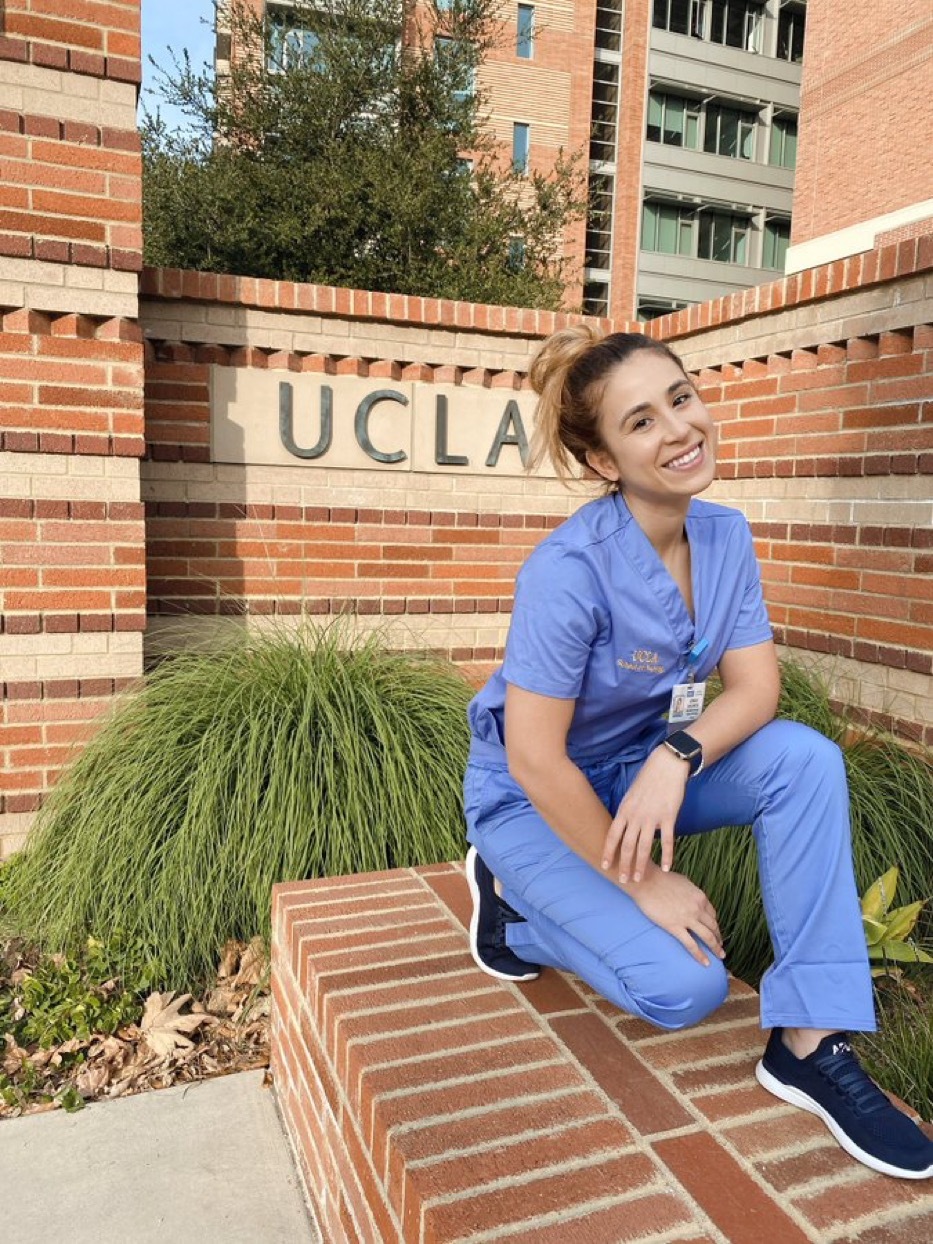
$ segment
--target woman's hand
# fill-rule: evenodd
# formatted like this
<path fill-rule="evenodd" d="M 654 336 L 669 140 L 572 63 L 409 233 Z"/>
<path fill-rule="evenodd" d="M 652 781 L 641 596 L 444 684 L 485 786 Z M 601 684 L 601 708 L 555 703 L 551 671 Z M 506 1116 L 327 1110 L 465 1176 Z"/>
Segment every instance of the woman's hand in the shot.
<path fill-rule="evenodd" d="M 623 799 L 611 824 L 604 843 L 602 865 L 604 870 L 610 869 L 617 852 L 619 857 L 619 880 L 623 885 L 631 878 L 638 883 L 645 874 L 650 860 L 650 851 L 656 833 L 660 828 L 662 845 L 661 868 L 666 873 L 672 868 L 674 849 L 674 826 L 682 804 L 689 773 L 689 764 L 662 744 L 650 754 Z"/>
<path fill-rule="evenodd" d="M 671 934 L 704 966 L 709 966 L 709 960 L 696 938 L 700 939 L 719 959 L 725 955 L 716 913 L 706 894 L 682 874 L 663 872 L 652 866 L 647 876 L 639 883 L 626 888 L 628 894 L 651 921 Z"/>

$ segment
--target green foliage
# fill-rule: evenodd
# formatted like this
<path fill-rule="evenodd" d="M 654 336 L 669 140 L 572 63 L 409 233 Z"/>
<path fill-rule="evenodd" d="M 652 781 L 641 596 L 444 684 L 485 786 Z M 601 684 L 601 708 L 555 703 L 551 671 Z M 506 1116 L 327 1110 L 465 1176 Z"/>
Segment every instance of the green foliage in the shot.
<path fill-rule="evenodd" d="M 137 996 L 117 987 L 100 944 L 88 939 L 87 950 L 80 960 L 59 956 L 43 956 L 32 973 L 25 976 L 17 989 L 6 995 L 0 992 L 0 1028 L 13 1034 L 19 1045 L 36 1044 L 45 1049 L 76 1039 L 87 1040 L 94 1034 L 113 1034 L 120 1026 L 140 1019 L 142 1007 Z M 14 1022 L 13 1015 L 21 1012 L 21 1017 Z"/>
<path fill-rule="evenodd" d="M 161 93 L 190 118 L 190 129 L 174 134 L 155 116 L 144 117 L 144 256 L 152 264 L 520 306 L 559 307 L 566 278 L 559 252 L 563 228 L 582 213 L 583 180 L 576 161 L 559 156 L 549 176 L 512 171 L 509 156 L 484 128 L 485 104 L 475 73 L 499 32 L 496 0 L 454 0 L 450 8 L 414 11 L 401 0 L 298 0 L 287 25 L 261 22 L 238 0 L 230 8 L 231 38 L 236 49 L 228 78 L 215 82 L 213 73 L 197 72 L 186 56 L 161 73 Z M 522 239 L 523 261 L 516 260 L 516 238 Z"/>
<path fill-rule="evenodd" d="M 437 862 L 462 856 L 462 778 L 468 743 L 465 709 L 472 692 L 457 672 L 437 661 L 390 651 L 376 638 L 352 640 L 343 626 L 250 638 L 233 625 L 229 637 L 209 652 L 189 652 L 164 662 L 99 731 L 52 791 L 17 866 L 3 883 L 4 904 L 18 932 L 55 950 L 68 951 L 91 933 L 109 944 L 118 942 L 149 984 L 191 989 L 210 975 L 223 942 L 269 932 L 270 888 L 277 881 Z"/>
<path fill-rule="evenodd" d="M 884 966 L 872 969 L 872 976 L 899 974 L 900 969 L 890 967 L 891 963 L 933 963 L 933 958 L 910 937 L 925 903 L 923 899 L 894 909 L 891 905 L 896 895 L 899 877 L 898 866 L 893 866 L 868 888 L 862 899 L 862 917 L 870 960 L 882 962 Z"/>
<path fill-rule="evenodd" d="M 866 1070 L 884 1088 L 902 1098 L 927 1121 L 933 1120 L 933 994 L 928 970 L 907 968 L 898 982 L 886 977 L 876 983 L 875 994 L 879 1026 L 877 1033 L 853 1033 L 853 1043 Z M 917 975 L 913 981 L 908 975 L 911 971 Z"/>
<path fill-rule="evenodd" d="M 857 883 L 862 890 L 896 860 L 902 885 L 910 903 L 928 898 L 931 880 L 929 827 L 933 824 L 933 767 L 928 756 L 909 750 L 891 736 L 854 730 L 845 714 L 833 710 L 828 691 L 818 677 L 791 661 L 782 662 L 782 692 L 777 715 L 810 725 L 842 746 L 849 786 L 853 852 Z M 755 845 L 748 828 L 692 836 L 678 841 L 675 865 L 706 892 L 717 911 L 727 950 L 729 967 L 735 974 L 756 986 L 773 955 L 761 902 Z"/>
<path fill-rule="evenodd" d="M 26 954 L 20 942 L 9 943 L 0 957 L 0 1036 L 5 1052 L 0 1073 L 0 1102 L 14 1109 L 41 1102 L 55 1102 L 67 1111 L 79 1110 L 85 1102 L 73 1085 L 61 1083 L 62 1076 L 85 1061 L 87 1044 L 93 1037 L 108 1036 L 126 1025 L 138 1022 L 144 1009 L 141 995 L 128 989 L 114 974 L 114 958 L 102 944 L 90 938 L 74 956 Z M 52 1057 L 34 1054 L 36 1050 L 53 1051 Z"/>

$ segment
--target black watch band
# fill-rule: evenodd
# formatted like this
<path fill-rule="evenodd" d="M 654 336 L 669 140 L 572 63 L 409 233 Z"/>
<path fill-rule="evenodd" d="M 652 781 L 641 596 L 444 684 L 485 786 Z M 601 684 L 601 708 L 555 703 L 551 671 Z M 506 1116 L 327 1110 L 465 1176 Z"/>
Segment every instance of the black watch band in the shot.
<path fill-rule="evenodd" d="M 704 761 L 702 744 L 686 731 L 678 730 L 673 733 L 664 740 L 664 744 L 677 756 L 689 763 L 688 779 L 695 776 L 703 770 Z"/>

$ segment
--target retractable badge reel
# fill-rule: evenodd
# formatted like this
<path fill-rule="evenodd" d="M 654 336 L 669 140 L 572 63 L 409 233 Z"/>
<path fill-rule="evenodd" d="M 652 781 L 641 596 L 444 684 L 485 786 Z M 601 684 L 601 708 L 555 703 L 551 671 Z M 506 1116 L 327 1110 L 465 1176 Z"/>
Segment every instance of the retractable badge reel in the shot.
<path fill-rule="evenodd" d="M 709 641 L 704 637 L 697 642 L 686 656 L 685 661 L 687 669 L 687 681 L 673 686 L 668 718 L 670 724 L 680 724 L 693 722 L 701 715 L 705 699 L 706 681 L 697 682 L 695 678 L 696 669 L 703 654 L 709 645 Z"/>

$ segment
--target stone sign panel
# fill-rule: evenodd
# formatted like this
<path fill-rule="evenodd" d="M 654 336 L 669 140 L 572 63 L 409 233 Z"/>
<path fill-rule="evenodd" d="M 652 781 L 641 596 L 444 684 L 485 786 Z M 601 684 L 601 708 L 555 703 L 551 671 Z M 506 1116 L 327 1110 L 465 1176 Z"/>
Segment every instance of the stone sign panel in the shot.
<path fill-rule="evenodd" d="M 211 441 L 214 462 L 337 468 L 524 476 L 529 457 L 536 396 L 528 391 L 294 373 L 289 371 L 213 366 L 211 370 Z"/>

